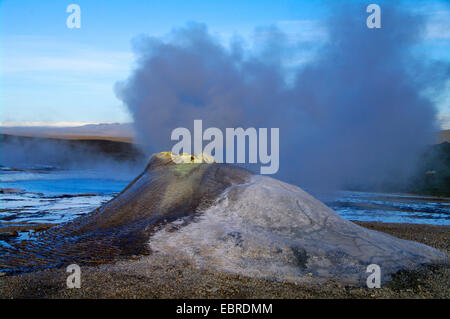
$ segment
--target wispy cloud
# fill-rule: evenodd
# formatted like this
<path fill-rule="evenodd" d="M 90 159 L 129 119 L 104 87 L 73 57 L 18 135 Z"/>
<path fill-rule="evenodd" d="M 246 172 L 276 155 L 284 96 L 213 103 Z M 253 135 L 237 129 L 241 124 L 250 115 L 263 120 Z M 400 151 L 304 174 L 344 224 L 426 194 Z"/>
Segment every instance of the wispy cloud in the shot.
<path fill-rule="evenodd" d="M 110 51 L 89 46 L 77 43 L 68 43 L 54 42 L 47 38 L 20 36 L 10 36 L 2 40 L 2 74 L 7 75 L 13 73 L 52 72 L 94 73 L 97 72 L 127 72 L 130 68 L 133 58 L 132 52 L 114 51 Z"/>
<path fill-rule="evenodd" d="M 441 129 L 448 130 L 446 129 L 450 129 L 450 114 L 439 114 L 438 117 L 438 119 L 440 123 Z"/>
<path fill-rule="evenodd" d="M 0 127 L 76 127 L 86 125 L 95 124 L 93 125 L 104 124 L 109 124 L 111 123 L 93 122 L 78 122 L 74 121 L 76 122 L 0 122 Z"/>
<path fill-rule="evenodd" d="M 450 40 L 450 7 L 448 3 L 436 1 L 424 1 L 419 4 L 415 2 L 411 1 L 412 2 L 405 2 L 410 8 L 413 13 L 418 14 L 424 16 L 427 20 L 426 30 L 424 35 L 426 40 Z"/>
<path fill-rule="evenodd" d="M 110 121 L 125 120 L 129 117 L 112 93 L 113 84 L 119 79 L 125 78 L 132 68 L 134 59 L 132 53 L 125 50 L 118 50 L 104 45 L 99 47 L 94 43 L 59 40 L 53 37 L 17 35 L 10 35 L 1 37 L 0 82 L 2 93 L 0 97 L 1 112 L 0 116 L 2 124 L 13 122 L 27 122 L 31 125 L 35 122 L 65 122 Z"/>
<path fill-rule="evenodd" d="M 67 72 L 69 71 L 78 73 L 81 72 L 96 72 L 127 71 L 126 67 L 129 63 L 131 59 L 131 54 L 117 53 L 107 53 L 92 52 L 88 53 L 84 53 L 83 56 L 73 56 L 69 55 L 65 57 L 43 56 L 29 56 L 25 55 L 13 56 L 13 55 L 6 57 L 7 63 L 3 68 L 3 73 L 34 72 Z"/>
<path fill-rule="evenodd" d="M 438 11 L 433 11 L 430 15 L 429 22 L 427 26 L 426 33 L 426 39 L 446 39 L 450 40 L 450 10 L 440 10 Z"/>
<path fill-rule="evenodd" d="M 321 21 L 317 20 L 310 20 L 307 19 L 303 20 L 284 20 L 276 22 L 276 26 L 289 36 L 291 41 L 300 42 L 322 42 L 327 40 L 328 36 L 326 28 Z"/>

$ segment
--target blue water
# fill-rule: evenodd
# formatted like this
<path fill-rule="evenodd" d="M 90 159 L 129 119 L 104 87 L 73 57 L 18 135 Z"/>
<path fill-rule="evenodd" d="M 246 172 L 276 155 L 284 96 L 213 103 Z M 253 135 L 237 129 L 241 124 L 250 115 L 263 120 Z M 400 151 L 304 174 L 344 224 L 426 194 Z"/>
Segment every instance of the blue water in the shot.
<path fill-rule="evenodd" d="M 4 167 L 0 170 L 0 188 L 4 190 L 0 197 L 0 227 L 23 225 L 38 223 L 60 223 L 68 221 L 91 211 L 110 200 L 125 187 L 132 180 L 133 176 L 117 175 L 121 177 L 107 178 L 107 173 L 95 171 L 84 171 L 51 169 L 26 171 L 22 170 L 11 170 Z M 28 235 L 20 233 L 19 239 Z"/>
<path fill-rule="evenodd" d="M 130 181 L 124 181 L 108 179 L 78 178 L 71 177 L 73 178 L 53 179 L 45 179 L 27 180 L 4 182 L 0 182 L 0 188 L 14 188 L 23 189 L 31 193 L 41 193 L 47 195 L 82 194 L 88 193 L 103 194 L 110 194 L 120 192 Z"/>
<path fill-rule="evenodd" d="M 375 193 L 347 191 L 341 191 L 336 194 L 335 198 L 324 202 L 346 219 L 356 221 L 372 221 L 390 223 L 414 223 L 423 224 L 450 225 L 450 199 L 436 197 L 400 194 Z"/>

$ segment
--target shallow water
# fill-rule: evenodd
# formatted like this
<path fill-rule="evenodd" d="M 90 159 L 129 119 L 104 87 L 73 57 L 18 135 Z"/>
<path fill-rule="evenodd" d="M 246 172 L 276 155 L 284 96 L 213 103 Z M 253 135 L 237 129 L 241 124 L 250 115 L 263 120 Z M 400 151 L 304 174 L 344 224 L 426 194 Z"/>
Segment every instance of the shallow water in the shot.
<path fill-rule="evenodd" d="M 330 200 L 326 200 L 325 203 L 345 219 L 357 221 L 373 221 L 389 223 L 414 223 L 423 224 L 450 225 L 450 199 L 446 198 L 412 195 L 362 192 L 348 191 L 340 191 L 336 197 Z"/>
<path fill-rule="evenodd" d="M 42 167 L 23 170 L 11 169 L 7 167 L 0 167 L 0 188 L 4 191 L 0 195 L 0 228 L 23 226 L 27 226 L 35 224 L 57 224 L 69 221 L 91 211 L 110 200 L 132 180 L 131 175 L 127 178 L 109 179 L 102 172 L 85 170 L 81 171 L 75 170 L 63 170 L 51 167 Z M 27 230 L 18 232 L 19 235 L 0 239 L 0 244 L 6 245 L 11 241 L 27 239 L 33 234 L 33 230 Z"/>
<path fill-rule="evenodd" d="M 0 166 L 0 186 L 6 193 L 0 194 L 0 228 L 12 226 L 20 226 L 41 223 L 60 223 L 72 220 L 93 210 L 111 199 L 125 187 L 135 176 L 119 174 L 114 178 L 107 178 L 108 175 L 92 170 L 63 170 L 52 167 L 34 167 L 27 170 L 18 170 Z M 450 225 L 450 199 L 418 196 L 346 191 L 341 191 L 332 198 L 324 200 L 326 204 L 332 208 L 343 217 L 349 220 L 431 224 L 442 225 Z M 20 240 L 29 238 L 34 230 L 20 231 L 18 236 L 0 239 L 0 244 L 6 245 L 10 240 Z"/>

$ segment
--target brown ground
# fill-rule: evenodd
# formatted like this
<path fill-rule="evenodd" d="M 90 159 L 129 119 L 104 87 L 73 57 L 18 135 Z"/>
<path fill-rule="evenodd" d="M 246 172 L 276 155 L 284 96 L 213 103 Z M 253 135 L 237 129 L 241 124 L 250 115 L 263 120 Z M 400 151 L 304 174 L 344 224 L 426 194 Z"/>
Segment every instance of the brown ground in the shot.
<path fill-rule="evenodd" d="M 115 141 L 120 142 L 133 143 L 134 139 L 134 137 L 128 136 L 112 136 L 90 135 L 75 135 L 64 134 L 60 135 L 44 135 L 41 137 L 52 138 L 62 139 L 77 140 L 98 140 Z"/>
<path fill-rule="evenodd" d="M 66 289 L 67 274 L 64 269 L 53 269 L 14 276 L 0 277 L 0 298 L 446 298 L 450 298 L 450 267 L 446 265 L 427 266 L 423 270 L 398 273 L 393 280 L 378 289 L 372 289 L 344 286 L 333 283 L 322 286 L 310 286 L 245 277 L 238 275 L 201 269 L 185 261 L 172 259 L 158 255 L 147 257 L 139 257 L 114 264 L 108 264 L 92 267 L 82 266 L 82 281 L 80 289 Z M 405 239 L 418 241 L 443 250 L 449 253 L 450 233 L 450 226 L 368 223 L 360 223 L 360 225 L 388 233 Z"/>
<path fill-rule="evenodd" d="M 9 134 L 7 135 L 22 137 L 40 138 L 44 138 L 74 140 L 84 140 L 113 141 L 130 143 L 134 143 L 134 137 L 130 136 L 115 136 L 93 135 L 88 135 L 60 134 L 29 134 L 24 133 L 20 134 Z"/>

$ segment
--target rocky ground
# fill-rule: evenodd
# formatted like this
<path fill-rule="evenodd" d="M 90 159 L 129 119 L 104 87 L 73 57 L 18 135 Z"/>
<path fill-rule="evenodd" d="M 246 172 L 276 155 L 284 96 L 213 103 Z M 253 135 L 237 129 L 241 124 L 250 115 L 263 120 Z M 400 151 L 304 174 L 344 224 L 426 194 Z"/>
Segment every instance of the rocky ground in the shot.
<path fill-rule="evenodd" d="M 220 273 L 210 269 L 202 269 L 183 260 L 175 260 L 166 256 L 155 255 L 136 257 L 132 259 L 93 267 L 82 266 L 81 289 L 66 289 L 67 274 L 64 269 L 52 269 L 13 276 L 0 276 L 0 298 L 450 298 L 450 267 L 446 265 L 431 265 L 420 270 L 397 273 L 393 280 L 385 284 L 379 289 L 370 289 L 340 285 L 332 282 L 322 286 L 297 285 L 293 283 L 251 278 L 229 273 Z M 449 254 L 450 226 L 368 223 L 358 223 L 371 229 L 385 232 L 398 237 L 423 243 L 445 251 Z"/>

